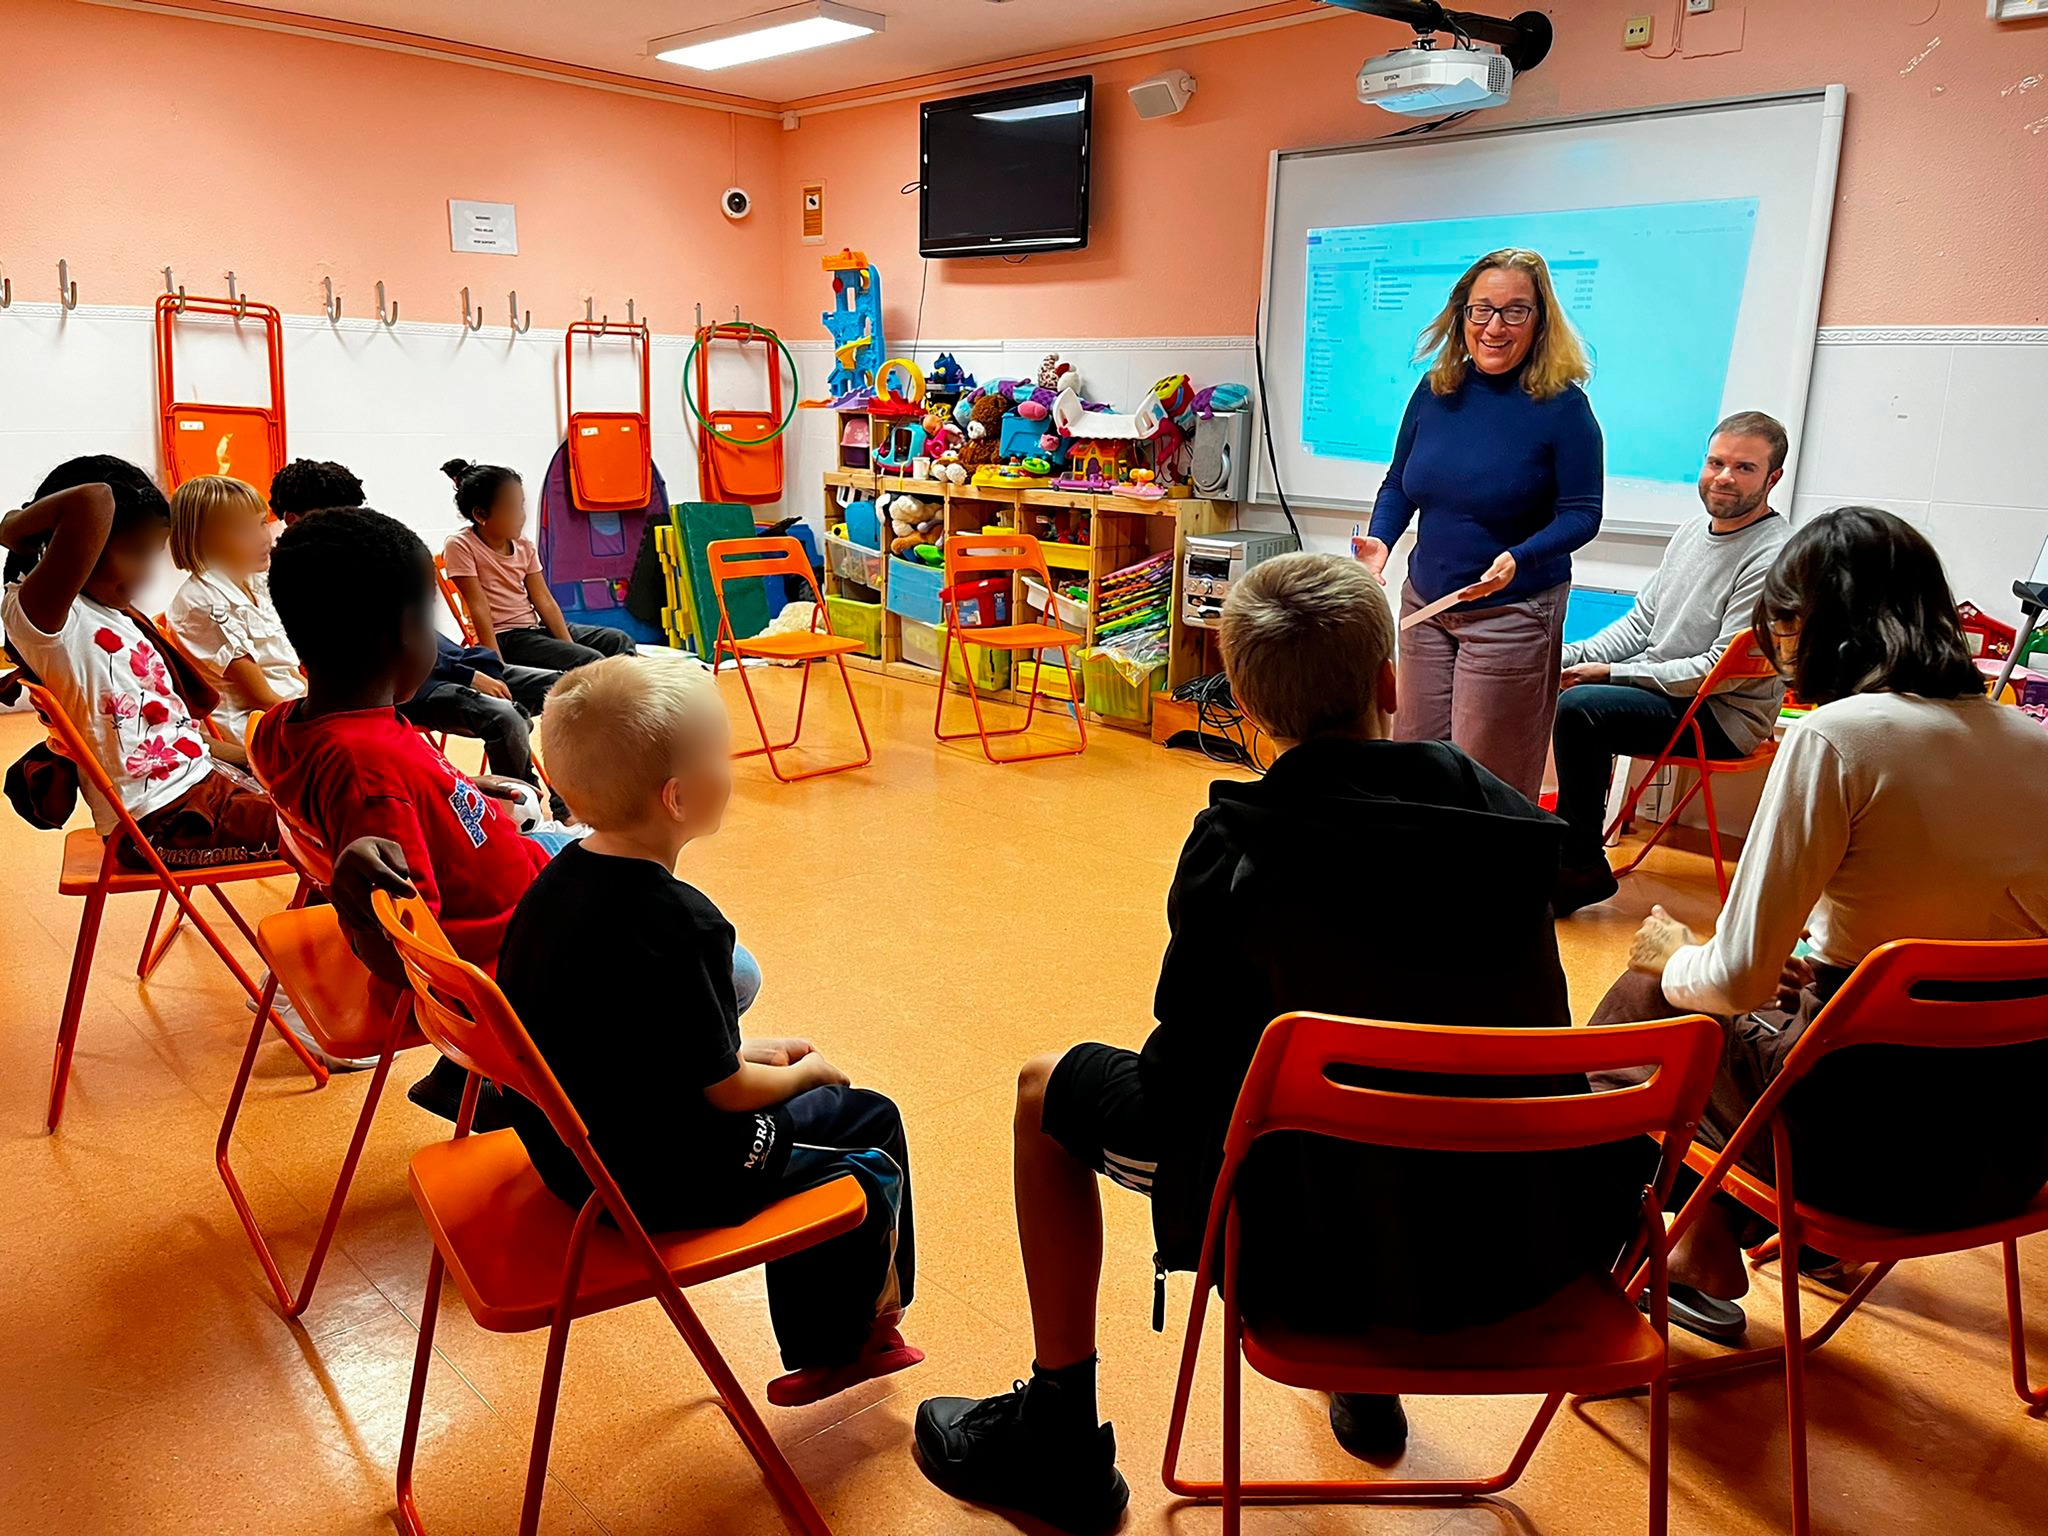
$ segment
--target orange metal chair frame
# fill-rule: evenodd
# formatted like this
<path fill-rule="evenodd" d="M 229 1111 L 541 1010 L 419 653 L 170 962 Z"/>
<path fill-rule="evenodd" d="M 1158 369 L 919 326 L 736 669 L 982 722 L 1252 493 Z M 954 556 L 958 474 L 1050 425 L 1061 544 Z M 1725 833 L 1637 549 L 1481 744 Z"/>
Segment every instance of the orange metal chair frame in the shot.
<path fill-rule="evenodd" d="M 74 764 L 85 783 L 111 807 L 118 825 L 104 840 L 90 827 L 68 831 L 58 893 L 85 897 L 58 1031 L 46 1116 L 46 1128 L 54 1134 L 61 1120 L 84 1000 L 107 897 L 154 890 L 158 901 L 137 962 L 137 979 L 146 982 L 178 933 L 182 920 L 189 919 L 258 1008 L 255 1034 L 267 1024 L 273 1026 L 319 1085 L 326 1082 L 327 1072 L 270 1009 L 267 991 L 255 982 L 193 902 L 191 892 L 206 889 L 253 947 L 257 934 L 221 888 L 232 883 L 298 876 L 293 864 L 280 860 L 171 871 L 140 829 L 86 741 L 50 690 L 18 671 L 13 674 L 26 691 L 59 752 Z M 146 871 L 132 871 L 117 860 L 124 843 L 137 849 L 151 867 Z M 167 903 L 175 903 L 173 922 L 158 940 L 158 929 Z"/>
<path fill-rule="evenodd" d="M 285 850 L 302 871 L 302 883 L 290 906 L 258 924 L 258 946 L 271 973 L 263 998 L 266 1013 L 281 984 L 303 1023 L 331 1056 L 356 1057 L 367 1043 L 376 1047 L 378 1059 L 319 1232 L 295 1294 L 268 1242 L 230 1161 L 231 1141 L 251 1077 L 261 1035 L 260 1021 L 247 1040 L 216 1142 L 214 1162 L 284 1316 L 295 1319 L 307 1309 L 335 1236 L 348 1193 L 397 1052 L 423 1044 L 425 1038 L 411 1028 L 410 996 L 402 993 L 388 1016 L 378 1010 L 370 974 L 355 955 L 333 907 L 304 905 L 309 885 L 324 889 L 331 880 L 331 863 L 315 835 L 279 812 Z"/>
<path fill-rule="evenodd" d="M 472 646 L 478 644 L 477 633 L 460 590 L 448 574 L 443 555 L 436 553 L 432 558 L 437 587 L 466 644 Z"/>
<path fill-rule="evenodd" d="M 1781 1071 L 1719 1152 L 1692 1146 L 1686 1161 L 1704 1177 L 1672 1224 L 1668 1241 L 1677 1243 L 1723 1186 L 1746 1206 L 1778 1224 L 1778 1236 L 1755 1253 L 1759 1263 L 1779 1255 L 1785 1338 L 1801 1343 L 1741 1351 L 1673 1368 L 1671 1381 L 1676 1386 L 1782 1360 L 1786 1383 L 1793 1532 L 1804 1536 L 1811 1530 L 1805 1399 L 1805 1357 L 1827 1343 L 1899 1261 L 1999 1244 L 2003 1258 L 2012 1384 L 2021 1401 L 2036 1411 L 2048 1405 L 2048 1386 L 2033 1387 L 2028 1374 L 2017 1239 L 2048 1230 L 2048 1192 L 2011 1219 L 1961 1230 L 1919 1232 L 1869 1226 L 1801 1202 L 1797 1194 L 1790 1134 L 1779 1110 L 1787 1094 L 1832 1051 L 1858 1045 L 1885 1044 L 1947 1048 L 1984 1048 L 2048 1039 L 2048 941 L 1986 942 L 1903 940 L 1882 946 L 1868 955 L 1811 1023 Z M 1814 1333 L 1802 1336 L 1799 1266 L 1781 1259 L 1807 1244 L 1845 1261 L 1875 1266 Z M 1931 984 L 1959 982 L 2035 986 L 2033 994 L 2000 1001 L 1937 1001 L 1920 994 Z M 1738 1166 L 1743 1149 L 1763 1134 L 1771 1137 L 1776 1186 Z"/>
<path fill-rule="evenodd" d="M 766 754 L 772 775 L 785 784 L 865 766 L 872 761 L 872 750 L 845 663 L 845 656 L 861 649 L 859 640 L 834 635 L 814 574 L 799 542 L 789 537 L 714 540 L 706 546 L 706 558 L 719 612 L 719 626 L 713 660 L 715 673 L 728 654 L 734 659 L 762 744 L 735 752 L 735 758 Z M 775 755 L 793 748 L 800 739 L 812 664 L 829 659 L 836 663 L 848 703 L 864 749 L 861 758 L 787 774 Z M 728 581 L 772 576 L 801 577 L 813 594 L 814 612 L 810 632 L 737 639 L 731 623 L 724 590 Z M 786 742 L 773 742 L 743 661 L 750 657 L 799 662 L 803 674 L 793 731 Z"/>
<path fill-rule="evenodd" d="M 1696 717 L 1709 696 L 1738 683 L 1770 676 L 1776 669 L 1758 649 L 1753 634 L 1745 632 L 1724 649 L 1683 715 L 1666 747 L 1658 754 L 1630 794 L 1605 836 L 1610 843 L 1631 821 L 1639 801 L 1657 771 L 1668 765 L 1692 769 L 1696 776 L 1693 784 L 1629 861 L 1615 872 L 1619 878 L 1634 872 L 1695 796 L 1703 796 L 1720 900 L 1725 903 L 1729 890 L 1711 785 L 1714 775 L 1747 773 L 1768 768 L 1777 750 L 1777 740 L 1769 737 L 1750 754 L 1737 760 L 1708 758 Z M 1690 733 L 1690 756 L 1681 751 L 1681 741 Z"/>
<path fill-rule="evenodd" d="M 777 1202 L 739 1227 L 650 1237 L 592 1146 L 583 1122 L 495 982 L 454 954 L 426 905 L 415 897 L 398 903 L 378 892 L 374 905 L 412 980 L 417 1020 L 430 1041 L 471 1072 L 453 1141 L 424 1147 L 413 1159 L 408 1182 L 435 1243 L 420 1313 L 420 1333 L 397 1469 L 397 1524 L 405 1536 L 422 1536 L 412 1479 L 443 1280 L 450 1271 L 479 1325 L 504 1333 L 548 1327 L 549 1334 L 519 1532 L 531 1536 L 538 1528 L 568 1332 L 573 1319 L 650 1298 L 659 1302 L 704 1370 L 792 1528 L 809 1536 L 830 1536 L 828 1526 L 688 1301 L 684 1288 L 802 1250 L 856 1227 L 865 1214 L 865 1197 L 850 1176 Z M 494 1311 L 478 1292 L 471 1262 L 489 1259 L 444 1226 L 434 1191 L 450 1191 L 470 1176 L 482 1198 L 502 1193 L 492 1169 L 507 1164 L 506 1149 L 517 1150 L 516 1131 L 469 1134 L 481 1081 L 488 1077 L 539 1106 L 594 1186 L 566 1235 L 556 1223 L 546 1235 L 518 1230 L 516 1223 L 472 1239 L 494 1253 L 515 1252 L 531 1260 L 539 1243 L 561 1255 L 560 1288 L 551 1303 L 510 1313 Z M 537 1179 L 522 1151 L 514 1162 L 524 1176 Z M 609 1214 L 616 1230 L 601 1229 L 598 1218 Z"/>
<path fill-rule="evenodd" d="M 1166 1487 L 1182 1497 L 1222 1502 L 1224 1536 L 1237 1536 L 1243 1501 L 1361 1503 L 1460 1500 L 1500 1492 L 1518 1479 L 1567 1393 L 1597 1379 L 1650 1388 L 1650 1531 L 1661 1534 L 1667 1523 L 1668 1447 L 1666 1242 L 1661 1210 L 1706 1100 L 1723 1041 L 1720 1026 L 1704 1016 L 1600 1029 L 1469 1029 L 1378 1023 L 1296 1012 L 1276 1019 L 1265 1031 L 1236 1105 L 1212 1202 L 1189 1317 L 1162 1467 Z M 1646 1135 L 1663 1136 L 1665 1151 L 1656 1178 L 1644 1193 L 1642 1235 L 1576 1313 L 1606 1312 L 1609 1326 L 1621 1315 L 1638 1352 L 1626 1357 L 1457 1365 L 1459 1333 L 1422 1341 L 1448 1365 L 1424 1371 L 1412 1363 L 1288 1355 L 1289 1384 L 1338 1391 L 1519 1395 L 1543 1391 L 1545 1400 L 1506 1469 L 1492 1477 L 1449 1480 L 1246 1481 L 1241 1472 L 1240 1376 L 1244 1357 L 1279 1355 L 1241 1315 L 1239 1177 L 1254 1142 L 1277 1132 L 1304 1132 L 1373 1145 L 1431 1150 L 1504 1153 L 1566 1149 Z M 1487 1076 L 1583 1073 L 1648 1063 L 1657 1068 L 1648 1082 L 1628 1089 L 1555 1098 L 1452 1098 L 1335 1082 L 1327 1075 L 1333 1066 Z M 1199 1481 L 1180 1475 L 1178 1465 L 1212 1282 L 1217 1281 L 1224 1333 L 1222 1481 Z M 1652 1295 L 1650 1319 L 1640 1321 L 1620 1283 L 1646 1259 Z"/>
<path fill-rule="evenodd" d="M 259 420 L 266 431 L 272 473 L 286 462 L 286 417 L 281 313 L 274 306 L 247 301 L 167 294 L 159 295 L 154 307 L 156 374 L 160 448 L 169 490 L 183 482 L 177 441 L 180 412 L 227 410 Z M 176 384 L 174 336 L 177 318 L 195 314 L 220 316 L 239 321 L 254 317 L 265 329 L 270 400 L 267 406 L 222 406 L 178 400 Z M 267 497 L 268 482 L 256 488 Z"/>
<path fill-rule="evenodd" d="M 957 603 L 943 603 L 944 635 L 939 667 L 938 701 L 934 719 L 934 735 L 941 741 L 963 740 L 975 734 L 989 762 L 1000 764 L 1078 755 L 1086 750 L 1087 735 L 1071 652 L 1081 637 L 1052 625 L 1030 624 L 967 628 L 958 624 Z M 991 738 L 1029 734 L 1039 691 L 1028 690 L 1023 724 L 993 732 L 987 727 L 971 662 L 962 667 L 975 719 L 975 732 L 944 732 L 943 717 L 950 676 L 950 651 L 957 641 L 964 650 L 968 644 L 1011 652 L 1030 651 L 1042 661 L 1045 651 L 1058 649 L 1068 682 L 1070 710 L 1078 732 L 1078 744 L 998 756 L 991 746 Z M 1034 574 L 1047 591 L 1053 590 L 1039 541 L 1031 534 L 1007 532 L 998 535 L 952 534 L 944 542 L 944 583 L 949 592 L 973 576 Z"/>
<path fill-rule="evenodd" d="M 644 507 L 652 493 L 651 424 L 651 337 L 645 323 L 622 324 L 605 321 L 575 321 L 566 329 L 564 349 L 565 368 L 564 391 L 572 500 L 584 511 L 623 511 Z M 624 337 L 635 345 L 640 377 L 640 402 L 638 412 L 577 410 L 575 405 L 574 364 L 577 338 Z M 636 422 L 643 455 L 643 473 L 637 489 L 607 497 L 595 495 L 585 487 L 578 451 L 580 427 L 607 423 Z"/>

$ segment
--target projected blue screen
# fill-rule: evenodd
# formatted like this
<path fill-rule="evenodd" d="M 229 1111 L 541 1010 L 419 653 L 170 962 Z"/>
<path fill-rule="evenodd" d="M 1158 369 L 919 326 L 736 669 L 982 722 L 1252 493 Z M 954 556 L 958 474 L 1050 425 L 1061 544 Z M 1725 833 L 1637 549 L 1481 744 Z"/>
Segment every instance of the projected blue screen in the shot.
<path fill-rule="evenodd" d="M 1759 203 L 1754 198 L 1684 202 L 1308 231 L 1302 433 L 1303 447 L 1317 456 L 1388 462 L 1408 398 L 1423 370 L 1413 359 L 1416 342 L 1460 275 L 1482 254 L 1510 245 L 1535 249 L 1546 256 L 1564 308 L 1588 344 L 1596 365 L 1588 393 L 1604 432 L 1609 476 L 1688 484 L 1697 477 L 1702 445 L 1720 410 Z"/>

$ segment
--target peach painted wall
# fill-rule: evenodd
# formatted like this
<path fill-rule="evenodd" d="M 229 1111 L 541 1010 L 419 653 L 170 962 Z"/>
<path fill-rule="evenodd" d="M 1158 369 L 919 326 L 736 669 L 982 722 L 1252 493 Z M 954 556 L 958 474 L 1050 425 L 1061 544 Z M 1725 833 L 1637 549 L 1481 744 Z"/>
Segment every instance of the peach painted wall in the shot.
<path fill-rule="evenodd" d="M 52 300 L 57 259 L 67 258 L 85 304 L 148 303 L 169 263 L 190 292 L 221 292 L 221 271 L 233 267 L 245 293 L 299 314 L 318 310 L 321 278 L 332 276 L 350 316 L 372 313 L 375 282 L 385 280 L 405 319 L 454 323 L 465 283 L 495 328 L 505 325 L 510 288 L 543 328 L 581 317 L 583 293 L 620 319 L 630 295 L 661 330 L 688 331 L 696 301 L 709 312 L 774 314 L 780 301 L 779 241 L 765 219 L 734 227 L 715 208 L 738 159 L 742 179 L 767 184 L 780 148 L 780 125 L 383 51 L 58 0 L 7 0 L 0 54 L 0 102 L 6 102 L 5 167 L 0 169 L 0 257 L 20 299 Z M 456 255 L 449 250 L 447 198 L 511 201 L 519 206 L 520 256 Z"/>
<path fill-rule="evenodd" d="M 2042 266 L 2044 198 L 2048 198 L 2048 87 L 2022 88 L 2027 76 L 2048 75 L 2048 25 L 1993 26 L 1978 0 L 1727 0 L 1694 34 L 1743 14 L 1741 51 L 1709 57 L 1651 57 L 1620 48 L 1625 15 L 1654 12 L 1658 53 L 1684 0 L 1554 0 L 1559 42 L 1550 59 L 1520 82 L 1503 122 L 1844 82 L 1851 97 L 1823 323 L 1828 325 L 2025 324 L 2048 320 L 2048 267 Z M 931 338 L 1247 335 L 1258 296 L 1268 158 L 1271 150 L 1360 140 L 1395 124 L 1355 102 L 1353 78 L 1362 59 L 1404 41 L 1407 28 L 1346 14 L 1265 33 L 1096 66 L 1096 177 L 1089 249 L 1008 265 L 992 260 L 932 262 L 922 332 Z M 883 267 L 889 338 L 908 338 L 917 302 L 916 200 L 896 192 L 917 176 L 918 105 L 910 101 L 808 116 L 785 144 L 781 248 L 789 306 L 800 314 L 826 299 L 814 249 L 795 242 L 796 185 L 821 177 L 827 182 L 827 246 L 859 245 Z M 1140 122 L 1124 97 L 1125 86 L 1167 67 L 1185 67 L 1199 79 L 1193 103 L 1177 117 Z M 974 89 L 967 83 L 926 93 L 935 97 Z"/>

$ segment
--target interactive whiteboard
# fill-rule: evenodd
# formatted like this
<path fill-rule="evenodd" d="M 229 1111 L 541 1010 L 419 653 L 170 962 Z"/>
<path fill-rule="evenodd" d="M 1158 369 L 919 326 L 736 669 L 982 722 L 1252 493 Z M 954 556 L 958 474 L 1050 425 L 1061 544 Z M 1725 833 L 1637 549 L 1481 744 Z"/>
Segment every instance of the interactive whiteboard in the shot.
<path fill-rule="evenodd" d="M 1846 93 L 1834 86 L 1813 92 L 1275 154 L 1271 168 L 1260 345 L 1275 457 L 1290 502 L 1362 511 L 1376 495 L 1404 407 L 1422 373 L 1415 342 L 1474 258 L 1507 245 L 1535 248 L 1550 262 L 1562 305 L 1587 342 L 1595 364 L 1588 392 L 1606 440 L 1606 531 L 1663 534 L 1699 510 L 1694 485 L 1707 435 L 1722 414 L 1759 408 L 1783 420 L 1799 450 L 1831 216 Z M 1255 499 L 1277 499 L 1261 443 Z"/>

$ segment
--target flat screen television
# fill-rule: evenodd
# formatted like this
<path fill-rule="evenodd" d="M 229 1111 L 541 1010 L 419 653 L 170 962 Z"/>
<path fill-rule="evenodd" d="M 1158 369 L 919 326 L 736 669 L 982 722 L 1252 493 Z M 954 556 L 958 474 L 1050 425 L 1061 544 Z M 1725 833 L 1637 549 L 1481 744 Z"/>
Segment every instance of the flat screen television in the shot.
<path fill-rule="evenodd" d="M 1093 77 L 1083 76 L 921 104 L 920 254 L 931 258 L 1078 249 L 1087 245 Z"/>

